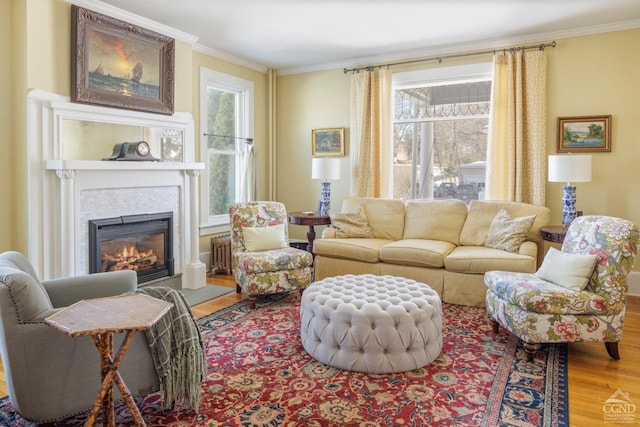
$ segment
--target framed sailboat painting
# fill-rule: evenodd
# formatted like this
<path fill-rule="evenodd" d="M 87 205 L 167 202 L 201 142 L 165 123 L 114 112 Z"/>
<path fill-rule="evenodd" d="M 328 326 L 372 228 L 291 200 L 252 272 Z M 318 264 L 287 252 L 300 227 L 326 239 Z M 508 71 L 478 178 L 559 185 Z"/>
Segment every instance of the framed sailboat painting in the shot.
<path fill-rule="evenodd" d="M 71 13 L 72 30 L 71 51 L 71 101 L 75 102 L 165 114 L 174 114 L 174 95 L 175 39 L 72 4 Z"/>

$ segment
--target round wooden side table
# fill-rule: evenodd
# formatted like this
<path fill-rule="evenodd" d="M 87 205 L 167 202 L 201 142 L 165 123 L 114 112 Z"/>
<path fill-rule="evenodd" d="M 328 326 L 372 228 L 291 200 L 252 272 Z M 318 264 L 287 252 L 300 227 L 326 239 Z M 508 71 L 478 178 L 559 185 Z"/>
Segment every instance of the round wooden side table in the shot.
<path fill-rule="evenodd" d="M 544 226 L 540 228 L 540 232 L 543 240 L 554 243 L 563 243 L 564 239 L 566 235 L 567 229 L 564 225 L 549 225 L 548 226 Z"/>
<path fill-rule="evenodd" d="M 313 253 L 313 245 L 316 235 L 314 228 L 314 226 L 323 225 L 327 225 L 331 223 L 330 217 L 327 215 L 322 215 L 316 212 L 309 212 L 296 211 L 288 213 L 289 223 L 297 225 L 308 225 L 307 238 L 308 242 L 307 251 Z"/>

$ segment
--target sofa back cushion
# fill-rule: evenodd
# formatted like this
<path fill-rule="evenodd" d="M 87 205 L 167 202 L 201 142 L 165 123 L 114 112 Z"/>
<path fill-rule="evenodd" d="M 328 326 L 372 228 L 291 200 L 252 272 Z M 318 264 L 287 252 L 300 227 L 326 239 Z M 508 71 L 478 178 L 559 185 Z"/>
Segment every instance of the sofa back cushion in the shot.
<path fill-rule="evenodd" d="M 535 242 L 538 246 L 538 263 L 542 261 L 544 249 L 542 237 L 540 233 L 540 227 L 550 224 L 550 209 L 546 207 L 525 203 L 502 201 L 496 201 L 474 200 L 470 203 L 465 223 L 460 236 L 460 244 L 467 246 L 484 246 L 489 228 L 495 216 L 501 208 L 505 208 L 511 217 L 522 217 L 535 214 L 536 218 L 527 236 L 526 240 Z"/>
<path fill-rule="evenodd" d="M 492 201 L 474 200 L 470 202 L 466 220 L 460 236 L 460 243 L 464 245 L 483 246 L 490 226 L 495 216 L 501 208 L 505 208 L 511 217 L 521 217 L 535 214 L 536 218 L 530 231 L 527 236 L 527 240 L 541 243 L 540 227 L 549 224 L 550 220 L 550 211 L 547 207 L 523 203 L 503 201 Z"/>
<path fill-rule="evenodd" d="M 402 200 L 392 199 L 370 198 L 360 198 L 354 197 L 345 199 L 342 206 L 342 212 L 357 212 L 360 207 L 364 207 L 366 215 L 374 237 L 376 238 L 392 240 L 400 240 L 403 236 L 405 212 L 405 205 Z"/>
<path fill-rule="evenodd" d="M 449 200 L 435 200 L 411 201 L 407 203 L 405 216 L 404 239 L 422 239 L 448 242 L 458 246 L 460 242 L 460 234 L 467 216 L 467 205 L 461 200 L 451 199 Z"/>

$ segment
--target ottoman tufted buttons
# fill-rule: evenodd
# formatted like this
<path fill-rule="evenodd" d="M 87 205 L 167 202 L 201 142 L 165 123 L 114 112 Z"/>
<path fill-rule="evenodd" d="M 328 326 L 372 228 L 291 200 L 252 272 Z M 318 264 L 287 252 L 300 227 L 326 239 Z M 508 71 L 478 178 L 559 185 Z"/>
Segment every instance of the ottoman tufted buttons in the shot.
<path fill-rule="evenodd" d="M 438 294 L 427 285 L 409 279 L 392 276 L 346 275 L 327 278 L 312 284 L 303 294 L 301 302 L 301 338 L 303 347 L 314 359 L 331 366 L 347 370 L 380 374 L 413 370 L 431 363 L 442 351 L 442 322 L 441 303 Z M 316 298 L 317 294 L 330 295 L 330 298 Z"/>

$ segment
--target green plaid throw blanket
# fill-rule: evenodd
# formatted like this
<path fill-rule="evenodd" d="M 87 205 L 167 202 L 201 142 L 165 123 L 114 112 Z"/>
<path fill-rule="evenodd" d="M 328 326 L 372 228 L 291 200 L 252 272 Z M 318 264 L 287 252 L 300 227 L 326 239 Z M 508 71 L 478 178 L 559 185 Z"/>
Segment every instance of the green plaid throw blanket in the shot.
<path fill-rule="evenodd" d="M 207 363 L 201 334 L 190 308 L 183 295 L 178 291 L 168 287 L 154 286 L 148 286 L 136 290 L 135 293 L 142 293 L 172 303 L 171 310 L 146 332 L 147 339 L 151 353 L 160 382 L 160 389 L 163 400 L 163 407 L 167 409 L 171 408 L 177 403 L 181 403 L 197 412 L 202 395 L 201 384 L 207 372 Z"/>

